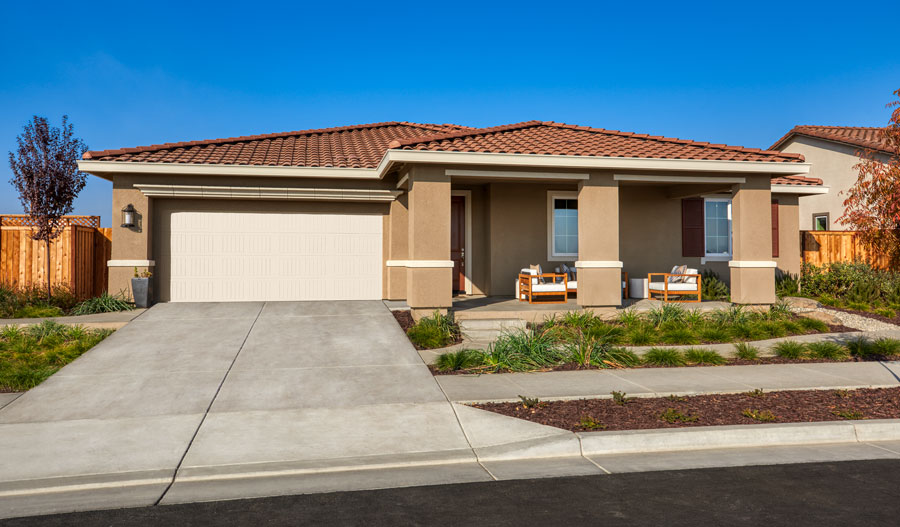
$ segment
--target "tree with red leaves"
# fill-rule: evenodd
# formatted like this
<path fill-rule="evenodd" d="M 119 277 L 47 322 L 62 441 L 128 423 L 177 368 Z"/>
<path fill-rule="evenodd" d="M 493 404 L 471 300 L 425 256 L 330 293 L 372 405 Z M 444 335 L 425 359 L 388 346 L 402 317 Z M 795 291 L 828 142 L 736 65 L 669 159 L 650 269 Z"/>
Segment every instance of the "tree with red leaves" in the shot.
<path fill-rule="evenodd" d="M 888 125 L 882 131 L 884 141 L 887 146 L 885 150 L 892 153 L 886 162 L 880 161 L 874 151 L 867 150 L 861 154 L 861 160 L 855 167 L 858 171 L 858 180 L 847 192 L 847 197 L 844 203 L 845 211 L 838 221 L 859 232 L 860 241 L 874 255 L 886 256 L 894 267 L 900 264 L 900 88 L 893 93 L 899 99 L 888 104 L 887 108 L 894 108 Z"/>
<path fill-rule="evenodd" d="M 83 141 L 74 136 L 73 126 L 68 121 L 68 117 L 63 115 L 61 128 L 51 127 L 45 117 L 34 116 L 17 138 L 17 148 L 15 153 L 9 151 L 9 163 L 14 176 L 9 182 L 18 190 L 20 200 L 25 210 L 35 221 L 32 239 L 44 241 L 47 249 L 47 289 L 48 301 L 51 295 L 50 266 L 50 244 L 62 231 L 65 226 L 61 217 L 72 212 L 74 199 L 86 184 L 86 175 L 78 169 L 77 161 L 88 148 Z"/>

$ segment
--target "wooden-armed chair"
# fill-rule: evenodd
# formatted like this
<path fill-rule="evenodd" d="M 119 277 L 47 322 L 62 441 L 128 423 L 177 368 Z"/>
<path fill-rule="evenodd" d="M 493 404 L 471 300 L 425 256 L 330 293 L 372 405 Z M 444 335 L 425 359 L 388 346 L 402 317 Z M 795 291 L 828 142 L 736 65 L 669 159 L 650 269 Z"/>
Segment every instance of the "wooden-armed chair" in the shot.
<path fill-rule="evenodd" d="M 685 266 L 675 266 L 671 273 L 648 273 L 648 290 L 651 298 L 655 295 L 661 296 L 664 302 L 701 302 L 701 276 L 696 269 L 692 269 Z M 661 277 L 661 280 L 654 281 L 654 277 Z M 692 297 L 695 299 L 683 299 L 686 297 Z"/>

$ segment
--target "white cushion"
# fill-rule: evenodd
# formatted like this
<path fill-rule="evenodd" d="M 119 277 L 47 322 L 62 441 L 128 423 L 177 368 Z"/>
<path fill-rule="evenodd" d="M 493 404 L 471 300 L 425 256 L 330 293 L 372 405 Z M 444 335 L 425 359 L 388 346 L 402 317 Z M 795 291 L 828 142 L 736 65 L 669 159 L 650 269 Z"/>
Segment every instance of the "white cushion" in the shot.
<path fill-rule="evenodd" d="M 542 284 L 532 285 L 532 292 L 566 292 L 566 286 L 561 283 L 546 283 Z"/>
<path fill-rule="evenodd" d="M 696 283 L 668 283 L 668 291 L 672 292 L 677 291 L 689 291 L 696 292 L 698 288 Z M 659 291 L 666 291 L 666 282 L 652 282 L 648 285 L 650 290 Z"/>
<path fill-rule="evenodd" d="M 577 281 L 567 281 L 568 289 L 573 290 L 577 290 Z"/>
<path fill-rule="evenodd" d="M 697 277 L 685 277 L 684 281 L 689 284 L 696 284 L 697 280 Z M 686 274 L 698 274 L 698 269 L 689 268 L 686 270 Z"/>

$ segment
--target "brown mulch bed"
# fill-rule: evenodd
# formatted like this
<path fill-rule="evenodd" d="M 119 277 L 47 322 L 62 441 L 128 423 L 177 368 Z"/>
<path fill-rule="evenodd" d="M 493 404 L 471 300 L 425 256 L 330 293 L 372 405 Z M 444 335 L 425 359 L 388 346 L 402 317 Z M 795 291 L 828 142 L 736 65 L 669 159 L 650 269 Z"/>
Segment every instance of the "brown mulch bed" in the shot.
<path fill-rule="evenodd" d="M 521 403 L 489 403 L 473 405 L 474 407 L 517 418 L 573 431 L 600 430 L 627 430 L 745 424 L 836 421 L 852 419 L 875 419 L 900 418 L 900 388 L 882 388 L 880 389 L 793 391 L 766 392 L 759 397 L 749 394 L 704 395 L 685 397 L 637 398 L 628 399 L 625 404 L 619 404 L 611 399 L 587 399 L 568 401 L 542 402 L 528 409 Z M 771 413 L 775 420 L 763 421 L 743 415 L 746 410 Z M 686 417 L 689 421 L 667 422 L 661 416 L 670 409 Z M 582 423 L 584 418 L 598 424 L 598 428 L 586 428 Z"/>
<path fill-rule="evenodd" d="M 823 305 L 823 308 L 857 315 L 891 324 L 900 325 L 900 314 L 893 318 L 886 317 L 875 313 L 865 311 L 861 311 L 845 308 Z"/>

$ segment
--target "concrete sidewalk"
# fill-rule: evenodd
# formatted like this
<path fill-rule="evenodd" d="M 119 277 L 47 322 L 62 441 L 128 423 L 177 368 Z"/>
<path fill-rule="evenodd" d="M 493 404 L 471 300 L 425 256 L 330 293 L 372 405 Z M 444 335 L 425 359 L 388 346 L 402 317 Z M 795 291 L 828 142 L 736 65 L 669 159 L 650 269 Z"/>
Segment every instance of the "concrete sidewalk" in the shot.
<path fill-rule="evenodd" d="M 134 310 L 105 313 L 100 313 L 85 315 L 38 318 L 0 319 L 0 327 L 11 325 L 24 326 L 38 324 L 48 320 L 70 325 L 81 325 L 87 328 L 98 329 L 118 329 L 123 327 L 146 311 L 146 309 L 139 308 Z"/>
<path fill-rule="evenodd" d="M 836 363 L 775 364 L 765 365 L 620 369 L 471 375 L 440 375 L 435 377 L 449 400 L 457 402 L 499 402 L 518 401 L 520 395 L 548 400 L 590 398 L 609 398 L 612 391 L 626 392 L 629 396 L 648 397 L 743 392 L 759 388 L 767 391 L 790 390 L 889 387 L 900 387 L 900 362 L 844 362 Z"/>

